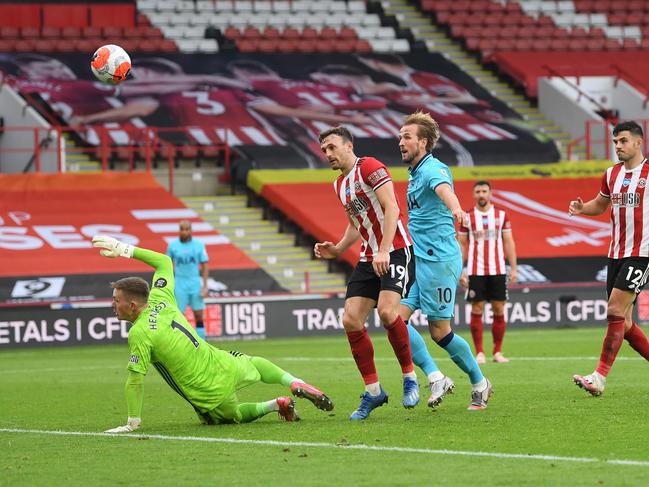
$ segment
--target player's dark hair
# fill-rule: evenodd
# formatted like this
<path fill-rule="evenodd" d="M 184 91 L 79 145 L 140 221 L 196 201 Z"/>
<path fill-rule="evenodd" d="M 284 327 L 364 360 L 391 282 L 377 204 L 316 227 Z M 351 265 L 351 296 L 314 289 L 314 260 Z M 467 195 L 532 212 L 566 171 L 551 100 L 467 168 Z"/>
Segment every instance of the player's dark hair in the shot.
<path fill-rule="evenodd" d="M 358 59 L 362 61 L 363 59 L 371 61 L 375 61 L 396 66 L 400 66 L 405 64 L 403 58 L 398 55 L 390 53 L 367 53 L 358 56 Z"/>
<path fill-rule="evenodd" d="M 625 121 L 617 124 L 613 129 L 613 135 L 616 136 L 623 131 L 629 131 L 633 135 L 639 137 L 643 137 L 643 131 L 640 125 L 634 121 Z"/>
<path fill-rule="evenodd" d="M 417 125 L 417 137 L 427 139 L 426 147 L 426 151 L 430 153 L 441 136 L 438 123 L 432 117 L 429 113 L 418 110 L 418 111 L 405 117 L 404 119 L 403 126 L 408 125 Z"/>
<path fill-rule="evenodd" d="M 343 126 L 337 126 L 328 129 L 320 133 L 318 137 L 319 142 L 322 143 L 325 139 L 331 135 L 337 135 L 341 137 L 344 141 L 348 141 L 353 143 L 353 136 L 347 128 Z"/>
<path fill-rule="evenodd" d="M 491 189 L 491 185 L 488 181 L 484 180 L 477 180 L 473 186 L 473 188 L 474 188 L 478 186 L 486 186 L 490 189 Z"/>
<path fill-rule="evenodd" d="M 146 302 L 148 299 L 150 290 L 148 282 L 142 278 L 138 277 L 126 277 L 110 283 L 113 289 L 121 290 L 125 294 L 127 298 L 135 300 L 142 303 Z"/>
<path fill-rule="evenodd" d="M 273 70 L 263 63 L 255 60 L 248 59 L 234 60 L 226 65 L 228 70 L 238 69 L 243 70 L 250 73 L 257 74 L 277 74 Z"/>
<path fill-rule="evenodd" d="M 336 75 L 361 76 L 366 76 L 367 74 L 360 69 L 352 66 L 339 64 L 332 64 L 323 66 L 317 69 L 316 72 L 325 74 Z"/>
<path fill-rule="evenodd" d="M 137 78 L 137 69 L 141 67 L 149 69 L 159 73 L 170 74 L 183 74 L 183 69 L 179 64 L 166 58 L 154 57 L 147 58 L 139 58 L 134 60 L 133 67 L 133 73 Z"/>

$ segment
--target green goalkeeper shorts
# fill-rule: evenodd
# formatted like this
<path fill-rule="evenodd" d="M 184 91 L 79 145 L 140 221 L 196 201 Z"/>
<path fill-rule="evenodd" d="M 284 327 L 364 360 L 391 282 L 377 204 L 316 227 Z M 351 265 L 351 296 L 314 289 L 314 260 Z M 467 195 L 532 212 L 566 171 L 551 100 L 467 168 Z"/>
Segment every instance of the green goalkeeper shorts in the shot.
<path fill-rule="evenodd" d="M 206 413 L 214 423 L 237 423 L 241 421 L 237 410 L 239 402 L 236 391 L 260 381 L 261 377 L 259 372 L 255 366 L 251 363 L 251 357 L 242 353 L 232 351 L 228 353 L 233 355 L 236 359 L 238 377 L 235 383 L 235 392 L 228 396 L 220 405 Z"/>

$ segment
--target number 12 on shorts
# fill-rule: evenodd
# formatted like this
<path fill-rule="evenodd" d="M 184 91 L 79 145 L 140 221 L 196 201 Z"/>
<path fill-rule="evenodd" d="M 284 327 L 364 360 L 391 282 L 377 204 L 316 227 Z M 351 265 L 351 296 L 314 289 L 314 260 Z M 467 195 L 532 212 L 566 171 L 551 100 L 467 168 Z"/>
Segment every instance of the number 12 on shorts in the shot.
<path fill-rule="evenodd" d="M 644 271 L 633 266 L 629 266 L 627 275 L 625 280 L 630 283 L 629 288 L 632 289 L 636 289 L 644 284 L 647 278 Z"/>

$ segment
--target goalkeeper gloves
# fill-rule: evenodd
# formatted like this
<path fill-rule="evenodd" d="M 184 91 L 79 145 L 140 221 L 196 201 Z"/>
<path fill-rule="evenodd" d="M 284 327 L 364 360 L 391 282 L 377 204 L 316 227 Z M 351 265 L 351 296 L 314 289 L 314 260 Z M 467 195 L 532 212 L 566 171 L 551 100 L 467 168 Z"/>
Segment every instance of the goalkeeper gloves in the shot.
<path fill-rule="evenodd" d="M 141 422 L 141 418 L 134 418 L 128 417 L 127 424 L 123 426 L 119 426 L 105 431 L 107 433 L 120 433 L 131 432 L 140 428 Z"/>
<path fill-rule="evenodd" d="M 95 236 L 92 240 L 93 246 L 101 249 L 100 254 L 106 257 L 115 258 L 119 256 L 129 258 L 133 257 L 134 246 L 132 245 L 121 242 L 114 238 L 109 236 L 103 236 Z"/>

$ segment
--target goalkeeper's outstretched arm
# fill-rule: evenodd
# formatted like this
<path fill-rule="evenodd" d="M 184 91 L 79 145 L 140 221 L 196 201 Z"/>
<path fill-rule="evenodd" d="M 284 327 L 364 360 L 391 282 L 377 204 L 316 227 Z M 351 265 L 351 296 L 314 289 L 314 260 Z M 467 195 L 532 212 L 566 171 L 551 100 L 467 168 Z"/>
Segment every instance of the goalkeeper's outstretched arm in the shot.
<path fill-rule="evenodd" d="M 144 394 L 144 374 L 130 370 L 125 387 L 125 394 L 127 403 L 128 417 L 126 425 L 121 426 L 105 431 L 108 433 L 119 433 L 130 432 L 139 429 L 141 422 L 141 416 Z"/>
<path fill-rule="evenodd" d="M 169 256 L 155 251 L 142 248 L 119 241 L 113 237 L 100 235 L 92 238 L 93 246 L 101 249 L 101 255 L 111 258 L 121 257 L 130 258 L 134 258 L 143 262 L 155 269 L 152 288 L 161 288 L 167 290 L 168 298 L 175 299 L 173 295 L 174 283 L 173 264 Z"/>

